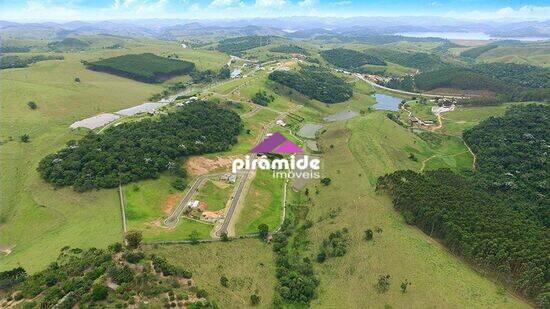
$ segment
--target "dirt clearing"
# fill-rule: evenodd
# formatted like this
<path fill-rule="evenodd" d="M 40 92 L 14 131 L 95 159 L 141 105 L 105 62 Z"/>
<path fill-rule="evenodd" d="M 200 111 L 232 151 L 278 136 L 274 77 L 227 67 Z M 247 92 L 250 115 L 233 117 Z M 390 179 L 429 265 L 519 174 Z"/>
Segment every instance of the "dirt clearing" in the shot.
<path fill-rule="evenodd" d="M 177 205 L 180 200 L 182 196 L 181 193 L 172 193 L 174 194 L 170 194 L 166 200 L 162 205 L 161 208 L 164 214 L 169 214 L 171 213 L 173 208 Z"/>
<path fill-rule="evenodd" d="M 193 176 L 197 176 L 207 174 L 215 170 L 223 168 L 227 168 L 231 166 L 233 160 L 240 157 L 238 156 L 219 157 L 213 158 L 207 158 L 200 156 L 192 157 L 186 162 L 186 167 L 189 174 Z"/>

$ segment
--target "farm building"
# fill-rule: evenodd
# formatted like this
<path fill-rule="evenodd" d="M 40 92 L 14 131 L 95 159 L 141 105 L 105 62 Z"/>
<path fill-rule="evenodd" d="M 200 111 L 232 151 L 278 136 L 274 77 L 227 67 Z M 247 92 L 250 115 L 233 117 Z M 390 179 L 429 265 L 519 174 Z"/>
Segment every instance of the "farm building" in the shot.
<path fill-rule="evenodd" d="M 276 121 L 277 126 L 278 125 L 284 127 L 286 126 L 286 124 L 283 120 L 279 119 Z"/>
<path fill-rule="evenodd" d="M 187 205 L 189 208 L 193 209 L 197 209 L 199 205 L 200 202 L 197 200 L 192 200 L 194 201 L 190 201 Z"/>

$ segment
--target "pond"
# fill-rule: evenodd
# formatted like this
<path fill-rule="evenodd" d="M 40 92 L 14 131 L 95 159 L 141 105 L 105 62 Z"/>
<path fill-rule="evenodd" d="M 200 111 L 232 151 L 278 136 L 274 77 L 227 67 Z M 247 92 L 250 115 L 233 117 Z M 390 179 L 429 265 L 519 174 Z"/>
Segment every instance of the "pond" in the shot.
<path fill-rule="evenodd" d="M 388 95 L 376 93 L 377 94 L 374 94 L 375 101 L 376 99 L 376 104 L 373 105 L 373 108 L 379 110 L 384 110 L 397 111 L 399 108 L 399 104 L 401 103 L 402 99 Z"/>
<path fill-rule="evenodd" d="M 323 118 L 324 121 L 329 122 L 341 121 L 350 119 L 355 117 L 359 115 L 360 114 L 356 112 L 348 109 L 348 110 L 341 111 L 337 113 L 329 115 L 329 116 Z"/>
<path fill-rule="evenodd" d="M 316 136 L 317 131 L 319 131 L 323 126 L 318 124 L 308 123 L 309 124 L 304 124 L 297 133 L 300 137 L 308 138 L 313 140 Z"/>

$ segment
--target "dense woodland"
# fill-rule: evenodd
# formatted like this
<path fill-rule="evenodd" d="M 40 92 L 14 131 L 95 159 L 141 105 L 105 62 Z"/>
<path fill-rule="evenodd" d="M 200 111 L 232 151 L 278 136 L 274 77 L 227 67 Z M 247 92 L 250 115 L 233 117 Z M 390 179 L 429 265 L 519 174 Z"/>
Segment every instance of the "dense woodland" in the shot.
<path fill-rule="evenodd" d="M 512 84 L 529 88 L 550 88 L 550 69 L 530 65 L 509 63 L 502 63 L 497 62 L 493 63 L 484 63 L 473 66 L 472 70 L 481 74 Z"/>
<path fill-rule="evenodd" d="M 18 68 L 22 68 L 27 67 L 32 64 L 38 62 L 48 60 L 62 60 L 65 58 L 61 55 L 39 55 L 27 57 L 27 56 L 7 55 L 0 57 L 0 69 Z"/>
<path fill-rule="evenodd" d="M 292 53 L 301 54 L 307 56 L 309 55 L 309 52 L 303 48 L 297 45 L 291 44 L 287 44 L 289 45 L 280 45 L 269 49 L 269 51 L 273 52 L 282 53 Z"/>
<path fill-rule="evenodd" d="M 91 132 L 79 141 L 68 142 L 67 147 L 54 154 L 48 155 L 39 162 L 38 170 L 43 178 L 56 186 L 73 186 L 75 190 L 82 191 L 98 188 L 110 188 L 118 186 L 119 182 L 123 184 L 142 179 L 156 178 L 160 172 L 177 168 L 177 160 L 185 156 L 226 150 L 237 141 L 237 137 L 242 127 L 240 118 L 236 113 L 210 102 L 198 102 L 186 106 L 176 112 L 161 116 L 158 120 L 147 119 L 136 122 L 129 122 L 108 128 L 101 135 Z"/>
<path fill-rule="evenodd" d="M 92 62 L 85 62 L 86 67 L 91 70 L 103 72 L 121 76 L 148 83 L 156 83 L 174 76 L 192 73 L 195 69 L 194 63 L 175 59 L 171 59 L 158 56 L 151 53 L 145 53 L 143 54 L 131 54 L 114 57 Z"/>
<path fill-rule="evenodd" d="M 497 48 L 499 46 L 496 44 L 489 44 L 480 46 L 477 47 L 471 48 L 462 52 L 460 55 L 467 58 L 475 59 L 481 55 L 482 54 L 490 50 Z"/>
<path fill-rule="evenodd" d="M 353 96 L 353 87 L 326 69 L 313 66 L 303 66 L 298 72 L 294 71 L 284 71 L 280 70 L 272 72 L 269 76 L 270 80 L 274 81 L 293 89 L 309 97 L 325 103 L 335 103 L 344 102 Z"/>
<path fill-rule="evenodd" d="M 507 91 L 508 86 L 506 83 L 467 69 L 457 68 L 446 68 L 428 72 L 424 72 L 419 74 L 414 77 L 415 84 L 417 89 L 425 91 L 440 88 L 453 88 L 467 90 L 489 90 L 495 92 L 503 92 Z"/>
<path fill-rule="evenodd" d="M 218 44 L 217 49 L 222 52 L 232 55 L 241 56 L 243 51 L 258 47 L 264 46 L 269 44 L 273 42 L 276 38 L 275 36 L 244 36 L 242 37 L 230 38 L 221 40 Z"/>
<path fill-rule="evenodd" d="M 30 52 L 31 48 L 32 47 L 26 46 L 14 46 L 2 44 L 4 45 L 0 46 L 0 53 L 25 53 Z"/>
<path fill-rule="evenodd" d="M 164 258 L 146 254 L 138 249 L 123 246 L 119 243 L 109 246 L 109 250 L 95 249 L 63 248 L 57 260 L 49 265 L 46 269 L 30 276 L 22 267 L 0 273 L 0 279 L 3 284 L 0 294 L 0 307 L 41 308 L 83 308 L 98 306 L 108 308 L 121 308 L 134 305 L 141 306 L 148 304 L 158 308 L 182 307 L 191 308 L 218 308 L 215 304 L 207 300 L 208 292 L 195 286 L 190 272 L 170 264 Z"/>
<path fill-rule="evenodd" d="M 419 73 L 412 78 L 395 78 L 384 84 L 389 87 L 410 91 L 428 91 L 440 88 L 449 88 L 465 90 L 486 90 L 492 92 L 494 97 L 498 102 L 513 101 L 546 101 L 550 100 L 550 88 L 540 88 L 547 85 L 548 70 L 519 65 L 487 64 L 475 66 L 473 69 L 465 68 L 449 67 L 432 71 Z M 472 101 L 481 105 L 485 99 Z M 524 79 L 519 76 L 515 76 L 516 72 L 522 72 Z"/>
<path fill-rule="evenodd" d="M 365 51 L 368 53 L 376 56 L 386 61 L 398 64 L 404 66 L 418 69 L 422 71 L 431 71 L 436 69 L 443 68 L 448 66 L 448 64 L 444 63 L 437 55 L 420 52 L 403 52 L 391 49 L 381 48 L 375 48 Z"/>
<path fill-rule="evenodd" d="M 276 256 L 275 260 L 277 284 L 275 289 L 276 293 L 274 299 L 275 308 L 307 308 L 309 304 L 317 295 L 317 288 L 320 282 L 314 271 L 313 264 L 304 249 L 308 246 L 309 242 L 308 237 L 308 229 L 313 225 L 307 218 L 309 209 L 306 201 L 300 201 L 297 203 L 289 203 L 287 206 L 289 210 L 289 214 L 285 219 L 281 227 L 280 231 L 273 236 L 273 250 Z"/>
<path fill-rule="evenodd" d="M 475 127 L 464 132 L 464 139 L 477 156 L 477 168 L 476 179 L 480 186 L 489 190 L 503 199 L 507 201 L 517 209 L 540 221 L 545 227 L 550 228 L 550 201 L 549 197 L 550 189 L 549 179 L 550 165 L 547 159 L 550 145 L 550 105 L 530 105 L 523 107 L 513 107 L 508 109 L 504 117 L 492 117 L 484 121 Z"/>
<path fill-rule="evenodd" d="M 251 101 L 256 104 L 263 106 L 267 106 L 267 105 L 275 100 L 275 99 L 272 95 L 266 94 L 268 93 L 264 90 L 259 90 L 251 99 Z"/>
<path fill-rule="evenodd" d="M 385 190 L 392 195 L 395 208 L 402 213 L 406 221 L 421 228 L 426 233 L 441 240 L 454 252 L 465 257 L 477 266 L 495 273 L 498 278 L 512 284 L 515 290 L 532 299 L 536 299 L 542 309 L 550 306 L 550 292 L 548 288 L 550 275 L 550 249 L 548 183 L 549 166 L 547 161 L 548 141 L 550 134 L 550 106 L 531 106 L 510 108 L 504 117 L 490 118 L 464 133 L 465 139 L 477 156 L 477 171 L 464 177 L 445 169 L 420 173 L 409 171 L 400 171 L 379 178 L 376 190 Z"/>
<path fill-rule="evenodd" d="M 360 52 L 355 50 L 340 48 L 335 49 L 320 51 L 320 55 L 328 62 L 336 67 L 341 68 L 348 70 L 355 71 L 362 66 L 367 64 L 376 65 L 386 65 L 386 62 L 375 56 Z"/>

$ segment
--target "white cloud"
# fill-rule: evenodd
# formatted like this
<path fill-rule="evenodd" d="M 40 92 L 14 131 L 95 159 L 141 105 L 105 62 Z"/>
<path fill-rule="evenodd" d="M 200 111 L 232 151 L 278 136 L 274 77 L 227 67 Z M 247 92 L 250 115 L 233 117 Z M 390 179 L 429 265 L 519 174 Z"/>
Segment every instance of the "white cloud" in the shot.
<path fill-rule="evenodd" d="M 209 7 L 216 8 L 223 8 L 239 6 L 244 6 L 244 4 L 242 1 L 236 0 L 214 0 L 210 3 Z"/>
<path fill-rule="evenodd" d="M 445 15 L 451 17 L 456 17 L 457 14 L 463 18 L 481 20 L 515 19 L 520 20 L 547 20 L 550 15 L 550 6 L 535 6 L 527 5 L 516 9 L 509 7 L 504 7 L 495 11 L 481 11 L 477 10 L 473 11 L 460 13 L 454 12 L 450 12 Z"/>
<path fill-rule="evenodd" d="M 279 8 L 287 4 L 287 1 L 285 0 L 256 0 L 255 5 L 257 7 L 264 8 L 268 8 L 272 7 Z"/>
<path fill-rule="evenodd" d="M 317 0 L 305 0 L 298 2 L 298 6 L 303 7 L 313 7 L 316 3 L 317 5 Z"/>
<path fill-rule="evenodd" d="M 351 4 L 351 1 L 345 0 L 343 1 L 338 1 L 330 4 L 337 6 L 343 6 Z"/>

